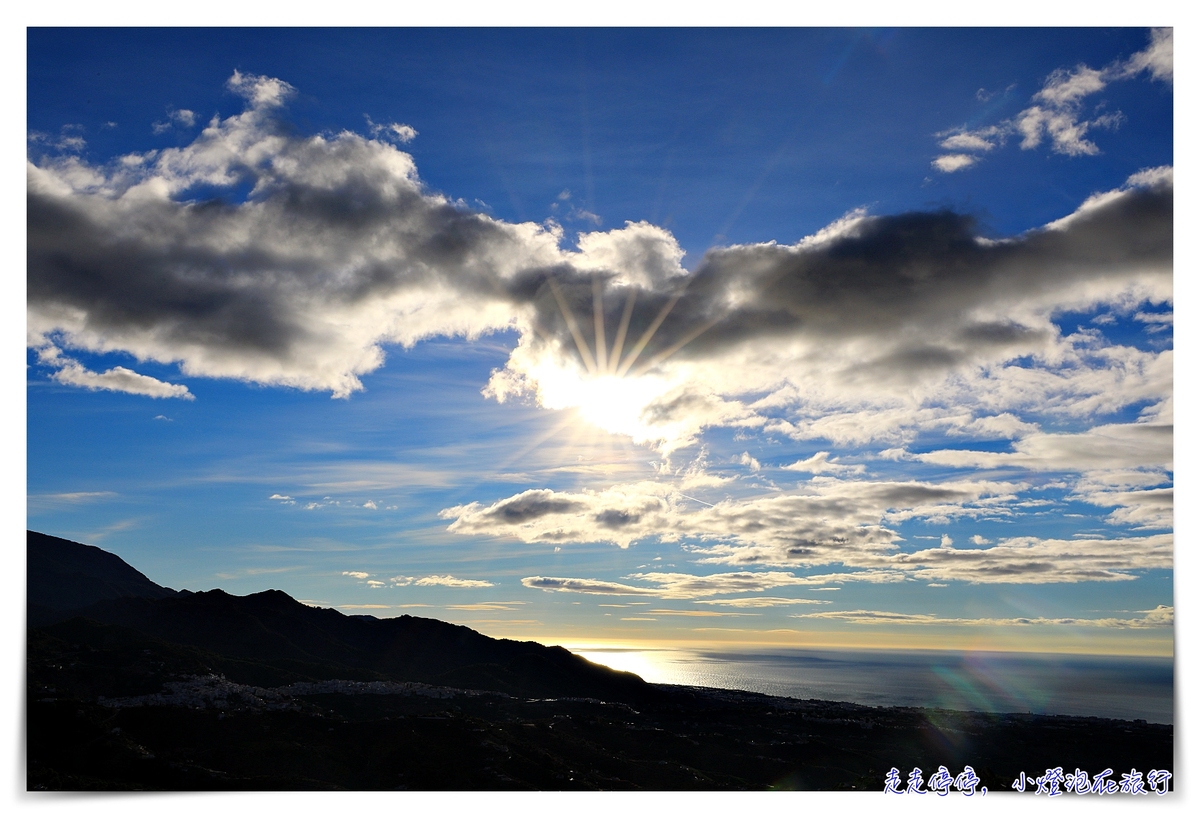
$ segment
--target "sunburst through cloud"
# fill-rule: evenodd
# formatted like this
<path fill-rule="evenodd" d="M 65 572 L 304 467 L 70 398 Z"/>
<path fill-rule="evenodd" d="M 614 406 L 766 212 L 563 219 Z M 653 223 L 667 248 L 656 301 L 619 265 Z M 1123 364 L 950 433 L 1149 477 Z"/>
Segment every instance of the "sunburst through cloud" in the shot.
<path fill-rule="evenodd" d="M 1157 29 L 789 29 L 289 29 L 239 30 L 29 29 L 26 260 L 28 526 L 36 535 L 103 547 L 167 589 L 281 594 L 367 629 L 435 619 L 500 639 L 558 645 L 657 682 L 856 703 L 1173 721 L 1175 631 L 1173 30 Z M 488 682 L 518 698 L 607 701 L 607 692 L 532 692 L 516 682 L 525 665 L 495 654 Z"/>

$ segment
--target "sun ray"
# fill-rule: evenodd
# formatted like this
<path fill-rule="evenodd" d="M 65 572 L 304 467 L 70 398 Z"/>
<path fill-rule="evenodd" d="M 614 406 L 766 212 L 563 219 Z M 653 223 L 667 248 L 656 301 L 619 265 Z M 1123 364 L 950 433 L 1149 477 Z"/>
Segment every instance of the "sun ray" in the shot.
<path fill-rule="evenodd" d="M 556 281 L 551 277 L 547 281 L 571 333 L 581 357 L 589 373 L 596 374 L 596 365 L 591 351 L 581 333 L 572 310 L 566 302 Z"/>
<path fill-rule="evenodd" d="M 674 307 L 685 291 L 682 289 L 671 297 L 650 326 L 642 335 L 616 373 L 618 377 L 624 376 Z"/>
<path fill-rule="evenodd" d="M 639 367 L 633 376 L 640 376 L 669 358 L 689 343 L 694 340 L 717 323 L 719 319 L 711 319 L 683 336 L 680 340 L 663 350 L 657 353 L 648 361 Z"/>
<path fill-rule="evenodd" d="M 592 279 L 594 324 L 594 337 L 596 364 L 598 372 L 603 373 L 608 372 L 607 351 L 607 346 L 605 334 L 602 283 L 600 279 L 593 274 Z"/>
<path fill-rule="evenodd" d="M 495 471 L 502 471 L 513 463 L 521 459 L 550 439 L 559 436 L 564 430 L 573 425 L 578 426 L 576 412 L 566 410 L 562 419 L 541 435 L 512 455 L 494 466 Z"/>
<path fill-rule="evenodd" d="M 636 288 L 630 287 L 626 303 L 614 342 L 611 355 L 609 359 L 610 365 L 610 374 L 615 374 L 618 368 L 637 293 Z"/>

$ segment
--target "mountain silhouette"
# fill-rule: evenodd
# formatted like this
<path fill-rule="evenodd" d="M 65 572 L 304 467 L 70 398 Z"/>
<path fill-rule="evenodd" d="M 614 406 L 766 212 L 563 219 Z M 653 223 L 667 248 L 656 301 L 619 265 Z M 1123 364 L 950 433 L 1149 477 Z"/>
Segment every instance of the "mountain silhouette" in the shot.
<path fill-rule="evenodd" d="M 1173 726 L 1093 718 L 966 712 L 778 698 L 755 693 L 646 683 L 637 676 L 595 665 L 559 647 L 492 638 L 451 623 L 409 616 L 381 619 L 304 605 L 278 589 L 239 597 L 220 590 L 192 593 L 159 586 L 117 557 L 91 546 L 28 531 L 29 626 L 26 645 L 27 787 L 51 790 L 544 790 L 881 789 L 891 767 L 976 770 L 982 786 L 1003 791 L 1023 770 L 1170 770 L 1173 765 Z"/>
<path fill-rule="evenodd" d="M 117 556 L 96 547 L 32 531 L 27 531 L 27 598 L 29 625 L 46 624 L 64 618 L 64 614 L 84 608 L 99 601 L 130 597 L 157 599 L 180 596 L 180 592 L 156 584 Z"/>
<path fill-rule="evenodd" d="M 240 682 L 257 684 L 329 679 L 417 681 L 451 687 L 487 690 L 528 697 L 582 697 L 637 703 L 655 697 L 657 691 L 636 675 L 594 664 L 560 647 L 548 647 L 535 642 L 491 638 L 464 626 L 407 615 L 386 619 L 360 615 L 348 616 L 333 609 L 304 605 L 278 589 L 239 597 L 220 590 L 192 593 L 159 586 L 116 556 L 98 548 L 30 531 L 27 535 L 29 625 L 42 627 L 48 634 L 79 639 L 82 632 L 110 642 L 136 634 L 170 644 L 203 650 L 221 672 Z M 69 621 L 79 618 L 109 626 L 108 630 L 83 629 Z"/>

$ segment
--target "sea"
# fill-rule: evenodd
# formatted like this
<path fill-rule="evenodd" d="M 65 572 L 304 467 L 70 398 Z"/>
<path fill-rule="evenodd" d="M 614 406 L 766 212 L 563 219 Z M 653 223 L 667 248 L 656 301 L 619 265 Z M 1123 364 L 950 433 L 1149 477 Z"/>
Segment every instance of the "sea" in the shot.
<path fill-rule="evenodd" d="M 991 712 L 1104 717 L 1164 724 L 1174 724 L 1174 663 L 1171 657 L 1130 657 L 984 652 L 854 650 L 832 649 L 775 649 L 759 652 L 734 652 L 662 649 L 637 650 L 588 648 L 574 651 L 593 662 L 636 673 L 648 682 L 752 691 L 775 696 L 851 702 L 871 706 L 915 706 Z"/>

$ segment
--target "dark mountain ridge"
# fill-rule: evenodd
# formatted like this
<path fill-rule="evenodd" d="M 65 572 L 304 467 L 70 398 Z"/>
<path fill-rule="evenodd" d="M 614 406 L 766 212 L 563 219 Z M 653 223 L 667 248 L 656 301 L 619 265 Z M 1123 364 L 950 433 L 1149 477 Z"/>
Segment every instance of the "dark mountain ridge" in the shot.
<path fill-rule="evenodd" d="M 345 615 L 333 609 L 304 605 L 278 589 L 239 597 L 219 590 L 181 593 L 154 583 L 119 558 L 98 548 L 28 531 L 28 597 L 30 625 L 51 626 L 78 617 L 180 645 L 194 647 L 229 661 L 219 662 L 237 682 L 283 684 L 314 679 L 351 678 L 422 682 L 533 697 L 574 696 L 630 702 L 654 698 L 654 688 L 633 674 L 598 666 L 560 647 L 488 637 L 464 626 L 407 615 L 389 619 Z M 62 628 L 49 627 L 51 635 Z"/>
<path fill-rule="evenodd" d="M 451 623 L 409 616 L 381 619 L 306 606 L 278 589 L 239 597 L 220 590 L 194 593 L 160 587 L 115 556 L 89 546 L 29 531 L 26 720 L 27 787 L 34 790 L 275 790 L 722 789 L 882 789 L 888 769 L 976 771 L 980 786 L 1003 791 L 1022 773 L 1061 770 L 1169 772 L 1173 762 L 1173 726 L 1090 718 L 962 712 L 781 698 L 737 691 L 649 684 L 636 676 L 595 665 L 559 647 L 491 638 Z"/>
<path fill-rule="evenodd" d="M 47 623 L 61 619 L 64 612 L 79 610 L 99 601 L 128 597 L 159 599 L 187 594 L 156 584 L 117 556 L 96 547 L 32 531 L 27 531 L 27 597 L 29 624 Z"/>

